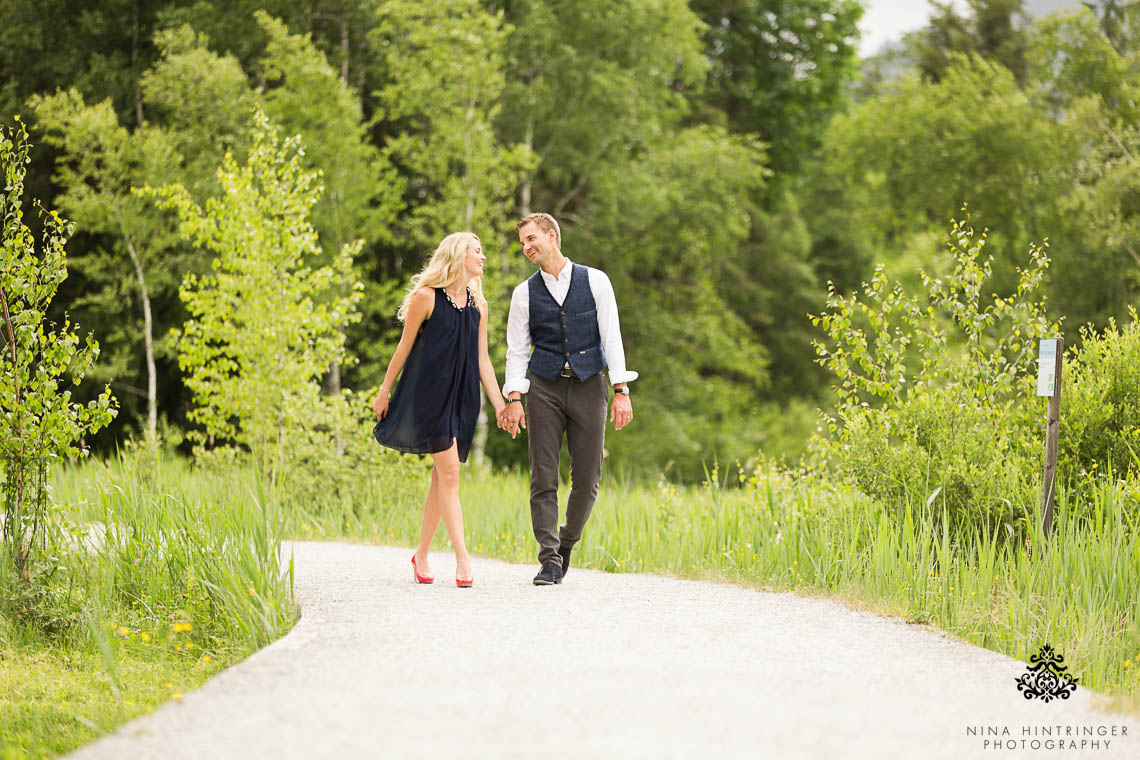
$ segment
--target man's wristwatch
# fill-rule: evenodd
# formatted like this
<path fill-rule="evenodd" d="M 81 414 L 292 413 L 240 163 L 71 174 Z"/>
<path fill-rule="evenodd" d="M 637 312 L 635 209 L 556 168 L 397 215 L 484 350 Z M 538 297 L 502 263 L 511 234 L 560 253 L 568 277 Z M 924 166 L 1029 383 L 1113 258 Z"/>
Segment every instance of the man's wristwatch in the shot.
<path fill-rule="evenodd" d="M 630 392 L 628 386 L 619 388 L 617 387 L 614 388 L 615 393 L 619 393 L 624 395 L 629 396 Z"/>
<path fill-rule="evenodd" d="M 508 403 L 519 402 L 521 403 L 521 397 L 519 398 L 511 398 L 509 397 L 505 399 L 505 403 L 510 404 Z"/>

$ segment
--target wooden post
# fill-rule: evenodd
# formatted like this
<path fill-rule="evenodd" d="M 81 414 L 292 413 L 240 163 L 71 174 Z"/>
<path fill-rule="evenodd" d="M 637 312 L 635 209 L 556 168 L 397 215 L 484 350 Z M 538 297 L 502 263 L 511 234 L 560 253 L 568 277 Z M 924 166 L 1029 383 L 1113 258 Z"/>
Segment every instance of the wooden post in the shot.
<path fill-rule="evenodd" d="M 1060 338 L 1041 341 L 1039 359 L 1038 395 L 1049 396 L 1047 416 L 1046 443 L 1042 498 L 1042 531 L 1046 543 L 1050 534 L 1053 518 L 1059 430 L 1060 402 L 1064 339 Z"/>

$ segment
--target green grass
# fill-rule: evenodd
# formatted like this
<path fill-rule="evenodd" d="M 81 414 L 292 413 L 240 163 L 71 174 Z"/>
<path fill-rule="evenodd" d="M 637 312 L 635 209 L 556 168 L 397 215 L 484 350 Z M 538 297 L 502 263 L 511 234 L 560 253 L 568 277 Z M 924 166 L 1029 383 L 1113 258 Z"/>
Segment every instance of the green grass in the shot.
<path fill-rule="evenodd" d="M 132 455 L 108 464 L 93 463 L 57 471 L 52 493 L 56 506 L 53 560 L 42 556 L 36 566 L 56 569 L 30 586 L 10 576 L 10 562 L 0 560 L 0 589 L 5 594 L 0 616 L 0 752 L 4 758 L 39 757 L 69 751 L 174 696 L 195 687 L 221 667 L 237 661 L 285 633 L 296 619 L 289 558 L 281 559 L 278 550 L 282 526 L 277 500 L 254 479 L 214 475 L 192 469 L 182 460 L 155 461 Z"/>
<path fill-rule="evenodd" d="M 67 752 L 100 736 L 128 720 L 151 711 L 170 699 L 179 699 L 229 664 L 229 660 L 155 653 L 143 650 L 121 652 L 116 666 L 117 684 L 113 683 L 105 668 L 102 656 L 72 649 L 0 650 L 0 756 L 8 760 L 48 757 Z"/>

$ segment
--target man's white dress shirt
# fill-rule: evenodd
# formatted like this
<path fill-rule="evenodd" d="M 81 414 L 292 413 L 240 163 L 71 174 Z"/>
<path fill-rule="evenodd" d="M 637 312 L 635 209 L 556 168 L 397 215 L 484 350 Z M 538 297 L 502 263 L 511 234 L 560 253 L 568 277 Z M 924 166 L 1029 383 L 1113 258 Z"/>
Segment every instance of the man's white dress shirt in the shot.
<path fill-rule="evenodd" d="M 626 370 L 624 350 L 620 332 L 617 305 L 611 282 L 603 271 L 586 267 L 595 304 L 599 331 L 607 365 L 611 385 L 636 380 L 639 373 Z M 513 290 L 508 320 L 505 380 L 503 388 L 504 396 L 515 390 L 527 394 L 531 381 L 526 377 L 532 346 L 529 317 L 529 282 L 525 280 Z M 557 304 L 562 305 L 569 291 L 573 269 L 572 262 L 568 259 L 556 277 L 540 269 L 541 278 Z"/>

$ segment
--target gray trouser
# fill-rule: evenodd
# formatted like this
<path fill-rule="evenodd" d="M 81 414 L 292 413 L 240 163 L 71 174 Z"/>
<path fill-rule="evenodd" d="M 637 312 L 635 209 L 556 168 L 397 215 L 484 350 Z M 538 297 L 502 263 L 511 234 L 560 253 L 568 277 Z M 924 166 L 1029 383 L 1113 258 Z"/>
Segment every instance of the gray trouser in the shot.
<path fill-rule="evenodd" d="M 579 541 L 596 499 L 601 474 L 608 394 L 604 375 L 600 373 L 584 381 L 562 377 L 552 382 L 532 375 L 526 406 L 528 447 L 531 470 L 530 502 L 533 531 L 538 543 L 540 564 L 551 561 L 561 564 L 559 546 L 572 547 Z M 558 529 L 559 460 L 564 434 L 567 441 L 571 462 L 571 488 L 566 509 L 566 523 Z"/>

